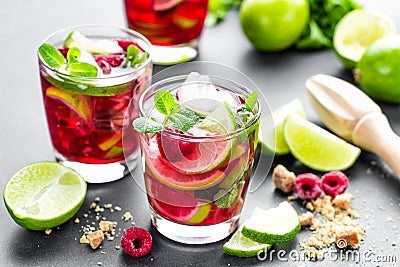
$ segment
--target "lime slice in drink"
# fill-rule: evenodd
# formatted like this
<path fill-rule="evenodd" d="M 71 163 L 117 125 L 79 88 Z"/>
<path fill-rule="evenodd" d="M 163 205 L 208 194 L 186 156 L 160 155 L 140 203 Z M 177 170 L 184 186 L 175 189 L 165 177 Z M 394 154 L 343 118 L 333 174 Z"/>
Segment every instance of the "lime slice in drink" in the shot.
<path fill-rule="evenodd" d="M 146 171 L 149 171 L 157 180 L 166 185 L 173 188 L 185 190 L 196 190 L 208 188 L 213 186 L 219 183 L 225 176 L 223 171 L 216 169 L 204 173 L 194 174 L 185 174 L 173 167 L 171 163 L 166 160 L 161 156 L 156 139 L 157 138 L 152 138 L 146 152 L 146 157 L 145 161 L 146 165 Z"/>
<path fill-rule="evenodd" d="M 242 233 L 244 236 L 256 242 L 267 244 L 273 244 L 287 242 L 294 238 L 300 230 L 301 227 L 298 215 L 295 209 L 286 201 L 282 202 L 278 207 L 266 210 L 259 207 L 255 208 L 250 218 L 245 221 L 243 226 Z"/>
<path fill-rule="evenodd" d="M 260 126 L 259 135 L 258 135 L 261 152 L 272 152 L 278 155 L 282 155 L 287 154 L 290 152 L 284 136 L 283 129 L 284 124 L 286 117 L 290 114 L 296 114 L 306 119 L 306 115 L 304 107 L 300 99 L 296 99 L 282 106 L 278 109 L 272 114 L 272 119 L 260 119 Z"/>
<path fill-rule="evenodd" d="M 78 31 L 76 30 L 70 33 L 64 41 L 63 46 L 67 48 L 77 47 L 81 50 L 85 50 L 92 54 L 98 54 L 119 53 L 124 51 L 116 42 L 109 40 L 94 41 L 90 39 Z"/>
<path fill-rule="evenodd" d="M 15 222 L 24 227 L 33 230 L 42 230 L 58 226 L 70 219 L 79 209 L 83 203 L 86 193 L 87 185 L 83 178 L 73 170 L 58 163 L 54 162 L 37 162 L 29 165 L 21 169 L 10 178 L 6 184 L 3 194 L 5 204 L 11 216 Z"/>
<path fill-rule="evenodd" d="M 175 170 L 184 174 L 200 174 L 209 172 L 220 166 L 230 157 L 233 146 L 234 148 L 235 139 L 229 138 L 224 139 L 220 138 L 219 140 L 208 140 L 196 143 L 198 146 L 198 156 L 196 159 L 190 160 L 185 157 L 181 160 L 173 162 L 163 161 L 168 165 Z M 189 130 L 196 136 L 214 136 L 227 134 L 233 132 L 236 128 L 235 118 L 229 106 L 225 105 L 220 105 L 217 109 L 206 117 L 201 123 Z"/>
<path fill-rule="evenodd" d="M 93 101 L 91 101 L 90 96 L 83 95 L 74 93 L 57 88 L 57 87 L 52 86 L 46 89 L 46 96 L 61 102 L 72 110 L 78 115 L 86 121 L 91 118 L 94 110 L 93 105 Z"/>
<path fill-rule="evenodd" d="M 252 240 L 243 236 L 242 231 L 243 226 L 236 231 L 228 241 L 223 245 L 223 250 L 226 254 L 239 257 L 252 257 L 257 255 L 261 252 L 266 252 L 272 245 L 259 243 Z"/>
<path fill-rule="evenodd" d="M 315 170 L 321 171 L 344 170 L 352 166 L 358 157 L 361 151 L 358 147 L 354 146 L 335 135 L 320 127 L 298 116 L 290 115 L 286 120 L 284 127 L 284 135 L 293 156 L 306 166 Z"/>
<path fill-rule="evenodd" d="M 146 181 L 147 193 L 151 196 L 150 201 L 154 209 L 162 216 L 181 223 L 192 225 L 201 223 L 208 215 L 211 209 L 211 204 L 202 202 L 195 198 L 192 191 L 184 191 L 171 188 L 147 176 Z"/>
<path fill-rule="evenodd" d="M 361 10 L 355 10 L 348 13 L 339 21 L 335 29 L 333 39 L 333 47 L 338 57 L 346 68 L 353 69 L 355 65 L 361 58 L 367 48 L 374 42 L 384 36 L 396 34 L 396 27 L 393 21 L 385 15 L 372 11 L 359 9 Z"/>
<path fill-rule="evenodd" d="M 174 8 L 182 2 L 184 0 L 154 0 L 154 2 L 153 7 L 155 11 L 166 11 L 170 9 Z"/>

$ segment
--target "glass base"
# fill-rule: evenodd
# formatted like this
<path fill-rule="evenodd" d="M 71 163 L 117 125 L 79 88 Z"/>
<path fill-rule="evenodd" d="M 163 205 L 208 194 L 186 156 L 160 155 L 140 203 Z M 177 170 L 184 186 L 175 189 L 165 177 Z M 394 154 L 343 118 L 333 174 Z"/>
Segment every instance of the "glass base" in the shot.
<path fill-rule="evenodd" d="M 196 40 L 189 43 L 179 45 L 171 46 L 161 46 L 153 45 L 152 52 L 152 60 L 154 64 L 163 65 L 171 65 L 185 62 L 194 59 L 198 54 L 198 41 Z"/>
<path fill-rule="evenodd" d="M 236 230 L 238 223 L 239 219 L 239 215 L 236 216 L 225 222 L 213 225 L 201 226 L 192 226 L 180 224 L 166 219 L 155 213 L 151 207 L 151 220 L 153 225 L 161 234 L 170 239 L 181 243 L 188 244 L 204 244 L 216 242 L 221 240 L 229 236 L 232 232 Z"/>
<path fill-rule="evenodd" d="M 57 161 L 64 165 L 73 169 L 77 172 L 84 178 L 86 182 L 91 183 L 104 183 L 114 181 L 122 178 L 126 176 L 136 167 L 137 163 L 137 159 L 141 151 L 138 151 L 124 161 L 120 161 L 112 163 L 102 164 L 88 164 L 79 162 L 71 161 L 67 159 L 58 153 L 57 152 L 55 157 Z"/>

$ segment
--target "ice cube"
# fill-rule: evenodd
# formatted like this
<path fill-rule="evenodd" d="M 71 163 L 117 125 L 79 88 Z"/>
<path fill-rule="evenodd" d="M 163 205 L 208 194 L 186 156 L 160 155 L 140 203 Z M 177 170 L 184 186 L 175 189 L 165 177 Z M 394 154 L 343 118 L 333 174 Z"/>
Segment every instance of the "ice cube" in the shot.
<path fill-rule="evenodd" d="M 177 91 L 176 96 L 177 100 L 181 105 L 186 106 L 185 103 L 189 103 L 193 104 L 196 99 L 196 106 L 201 107 L 201 111 L 211 111 L 215 109 L 216 105 L 215 101 L 221 103 L 225 102 L 234 107 L 239 105 L 238 99 L 230 92 L 224 89 L 218 87 L 213 84 L 209 76 L 200 74 L 196 72 L 191 72 L 187 78 Z"/>

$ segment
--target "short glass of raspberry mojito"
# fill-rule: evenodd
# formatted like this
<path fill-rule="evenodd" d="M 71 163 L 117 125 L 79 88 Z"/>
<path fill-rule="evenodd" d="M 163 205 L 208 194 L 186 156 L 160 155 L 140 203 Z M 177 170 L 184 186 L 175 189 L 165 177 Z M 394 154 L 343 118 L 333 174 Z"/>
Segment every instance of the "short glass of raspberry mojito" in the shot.
<path fill-rule="evenodd" d="M 189 74 L 168 78 L 154 84 L 145 91 L 139 102 L 141 117 L 135 120 L 133 124 L 135 129 L 140 132 L 145 184 L 150 207 L 152 223 L 160 233 L 175 241 L 191 244 L 201 244 L 214 242 L 225 238 L 236 228 L 249 185 L 256 150 L 260 109 L 257 98 L 258 92 L 252 92 L 247 88 L 224 78 L 202 75 L 196 72 Z"/>
<path fill-rule="evenodd" d="M 135 158 L 139 153 L 139 138 L 137 132 L 133 130 L 131 123 L 139 115 L 138 100 L 144 90 L 149 86 L 152 73 L 152 64 L 150 56 L 151 43 L 143 36 L 131 30 L 112 26 L 98 25 L 85 25 L 64 29 L 53 34 L 46 38 L 38 49 L 40 76 L 45 109 L 50 135 L 57 160 L 81 173 L 88 182 L 97 183 L 108 182 L 124 177 L 135 164 L 126 162 L 135 162 Z"/>

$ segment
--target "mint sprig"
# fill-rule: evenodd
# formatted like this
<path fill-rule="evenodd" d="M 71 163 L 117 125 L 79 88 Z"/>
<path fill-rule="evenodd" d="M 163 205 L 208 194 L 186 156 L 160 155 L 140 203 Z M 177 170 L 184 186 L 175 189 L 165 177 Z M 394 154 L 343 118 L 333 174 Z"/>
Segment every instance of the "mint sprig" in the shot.
<path fill-rule="evenodd" d="M 98 71 L 97 67 L 91 64 L 84 62 L 80 62 L 79 59 L 81 52 L 78 47 L 74 47 L 69 49 L 67 55 L 67 61 L 64 57 L 60 51 L 52 45 L 45 43 L 40 46 L 38 50 L 40 55 L 45 62 L 52 68 L 56 70 L 63 70 L 64 73 L 69 74 L 74 76 L 85 77 L 97 77 Z"/>
<path fill-rule="evenodd" d="M 140 118 L 136 119 L 133 123 L 135 130 L 141 133 L 154 133 L 159 132 L 165 129 L 166 125 L 170 125 L 174 128 L 181 130 L 185 132 L 191 127 L 199 123 L 202 118 L 195 112 L 191 110 L 186 108 L 182 108 L 179 104 L 175 102 L 173 95 L 169 91 L 163 90 L 158 90 L 154 96 L 155 109 L 162 114 L 166 115 L 164 120 L 162 124 L 158 123 L 152 118 Z"/>
<path fill-rule="evenodd" d="M 245 98 L 245 104 L 246 108 L 249 112 L 253 112 L 253 110 L 257 102 L 258 96 L 258 91 L 255 91 L 250 95 Z"/>
<path fill-rule="evenodd" d="M 140 52 L 139 48 L 132 44 L 128 46 L 127 51 L 126 58 L 124 63 L 122 67 L 125 68 L 129 65 L 133 68 L 138 64 L 142 63 L 147 57 L 149 53 L 145 52 L 141 55 L 140 56 Z"/>

